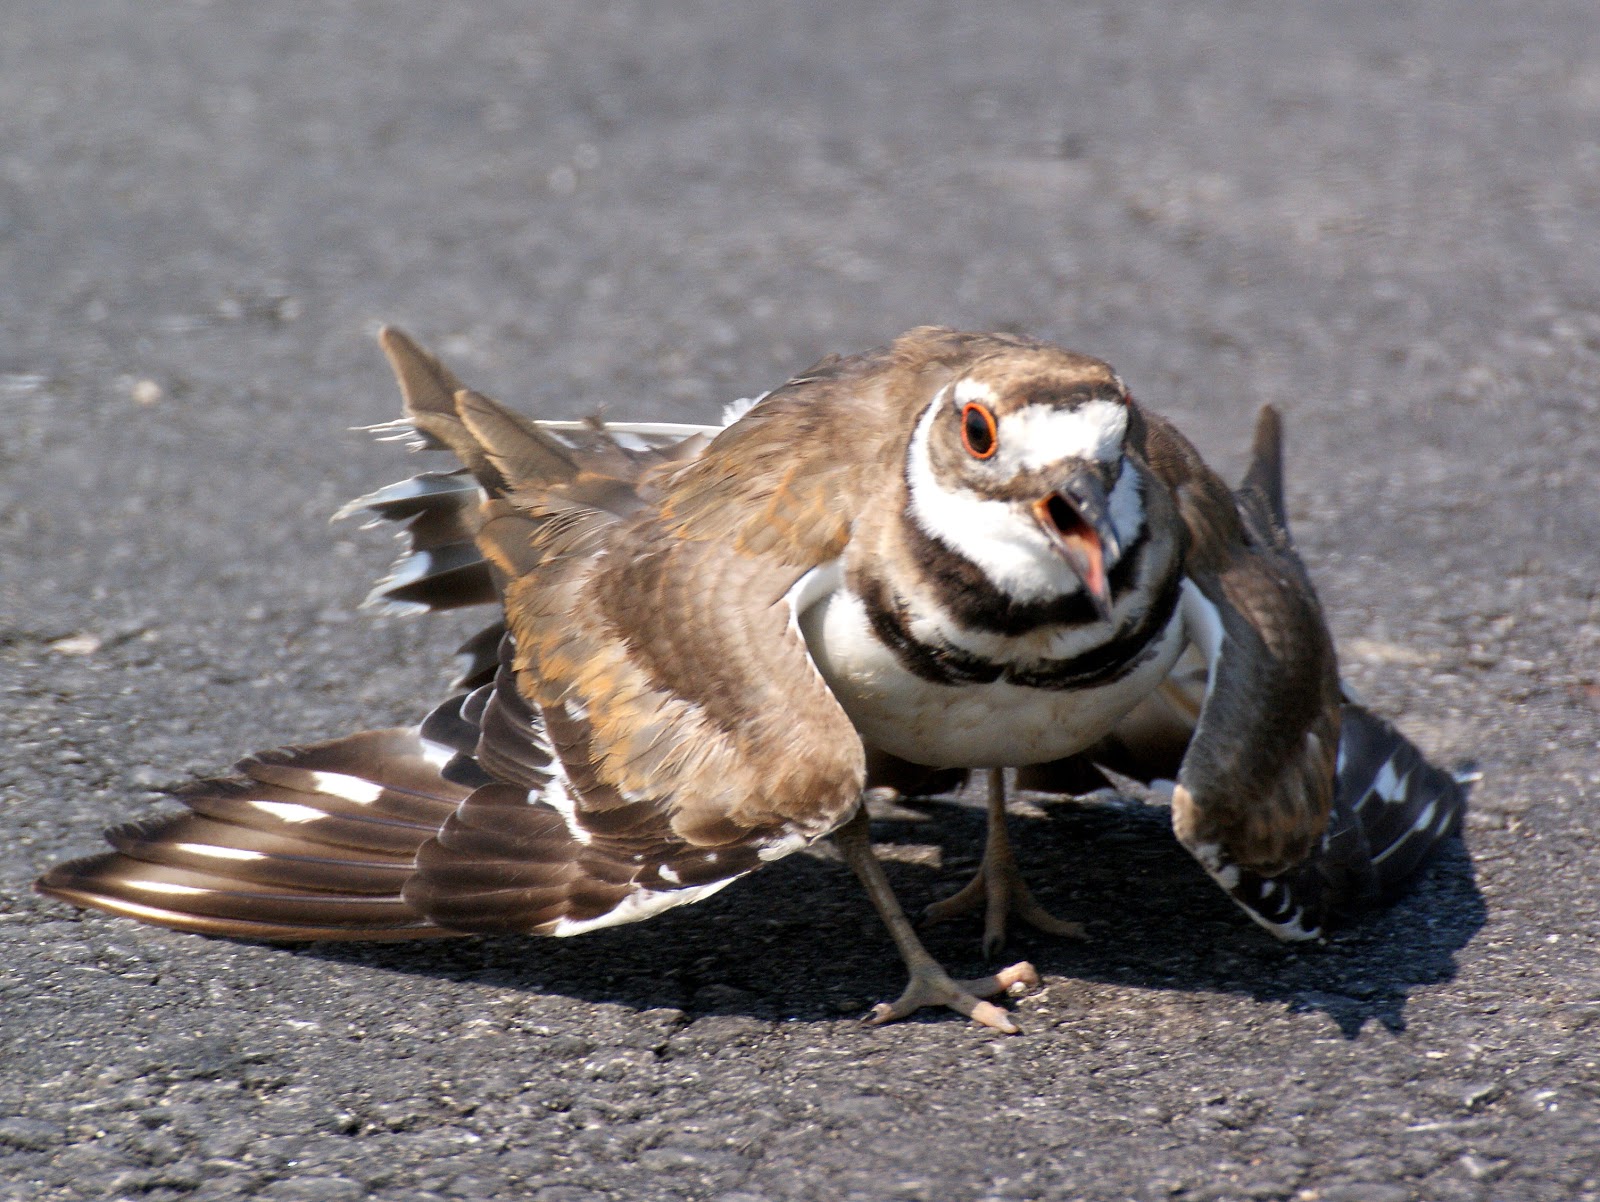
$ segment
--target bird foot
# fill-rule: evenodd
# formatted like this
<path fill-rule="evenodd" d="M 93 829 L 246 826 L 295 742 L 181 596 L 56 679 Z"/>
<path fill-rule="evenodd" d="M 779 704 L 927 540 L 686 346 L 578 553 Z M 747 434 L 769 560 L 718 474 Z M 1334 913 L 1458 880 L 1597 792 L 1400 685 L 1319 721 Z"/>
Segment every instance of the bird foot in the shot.
<path fill-rule="evenodd" d="M 864 1021 L 873 1027 L 908 1017 L 918 1009 L 928 1006 L 946 1006 L 989 1028 L 1008 1034 L 1016 1034 L 1020 1030 L 1003 1009 L 983 999 L 1005 993 L 1018 986 L 1033 988 L 1041 982 L 1031 963 L 1023 962 L 1010 966 L 991 976 L 970 980 L 955 980 L 938 964 L 930 963 L 913 966 L 907 987 L 895 1002 L 877 1004 Z"/>
<path fill-rule="evenodd" d="M 1061 919 L 1049 913 L 1034 897 L 1009 857 L 986 855 L 978 873 L 956 894 L 927 906 L 923 913 L 924 922 L 935 922 L 981 909 L 985 910 L 984 956 L 994 957 L 1005 944 L 1007 917 L 1013 913 L 1023 922 L 1048 934 L 1077 939 L 1087 939 L 1087 932 L 1081 923 Z"/>

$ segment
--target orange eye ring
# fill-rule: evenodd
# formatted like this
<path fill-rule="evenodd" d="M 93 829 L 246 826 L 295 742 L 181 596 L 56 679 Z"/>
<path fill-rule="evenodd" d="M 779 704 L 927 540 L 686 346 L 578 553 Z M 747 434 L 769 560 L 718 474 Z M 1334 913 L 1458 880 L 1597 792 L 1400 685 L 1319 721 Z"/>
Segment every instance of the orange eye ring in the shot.
<path fill-rule="evenodd" d="M 998 450 L 998 432 L 996 419 L 991 411 L 982 404 L 972 402 L 963 406 L 961 430 L 963 446 L 976 459 L 983 460 L 991 458 Z"/>

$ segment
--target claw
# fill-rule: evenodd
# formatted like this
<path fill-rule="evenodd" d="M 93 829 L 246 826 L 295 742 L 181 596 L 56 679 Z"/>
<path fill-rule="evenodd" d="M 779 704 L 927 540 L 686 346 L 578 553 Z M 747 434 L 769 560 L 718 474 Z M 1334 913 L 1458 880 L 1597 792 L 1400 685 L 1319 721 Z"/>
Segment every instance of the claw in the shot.
<path fill-rule="evenodd" d="M 1088 935 L 1081 923 L 1056 918 L 1037 902 L 1017 869 L 1006 826 L 1003 769 L 990 769 L 988 832 L 983 860 L 978 872 L 958 893 L 927 906 L 922 914 L 925 922 L 939 921 L 983 908 L 985 912 L 984 956 L 993 958 L 1005 944 L 1007 916 L 1013 912 L 1022 921 L 1046 933 L 1084 940 Z"/>
<path fill-rule="evenodd" d="M 1020 1030 L 1004 1010 L 984 999 L 1009 992 L 1016 986 L 1037 987 L 1040 979 L 1031 963 L 1021 962 L 988 977 L 969 980 L 955 980 L 936 964 L 914 969 L 905 990 L 893 1003 L 878 1003 L 864 1020 L 867 1025 L 876 1026 L 908 1017 L 918 1009 L 928 1006 L 946 1006 L 987 1027 L 1008 1034 L 1017 1034 Z"/>
<path fill-rule="evenodd" d="M 923 946 L 901 908 L 872 849 L 866 809 L 860 808 L 834 835 L 840 851 L 860 879 L 901 954 L 910 976 L 906 989 L 895 1002 L 876 1005 L 864 1021 L 875 1026 L 904 1018 L 925 1006 L 936 1005 L 949 1007 L 985 1026 L 1007 1034 L 1018 1034 L 1018 1028 L 1004 1011 L 985 999 L 1018 987 L 1038 986 L 1039 976 L 1030 963 L 1015 964 L 989 977 L 963 981 L 953 980 Z"/>

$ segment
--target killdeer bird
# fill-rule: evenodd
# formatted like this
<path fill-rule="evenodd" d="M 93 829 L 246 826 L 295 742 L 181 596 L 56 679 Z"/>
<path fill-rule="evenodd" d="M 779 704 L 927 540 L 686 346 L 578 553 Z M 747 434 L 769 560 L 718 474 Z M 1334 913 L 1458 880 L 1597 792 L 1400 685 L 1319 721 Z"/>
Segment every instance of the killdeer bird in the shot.
<path fill-rule="evenodd" d="M 987 905 L 989 950 L 999 945 L 1007 912 L 1061 934 L 1079 929 L 1044 912 L 1017 878 L 1005 828 L 1004 768 L 1029 765 L 1036 783 L 1103 765 L 1147 780 L 1168 779 L 1177 838 L 1253 919 L 1285 939 L 1315 938 L 1327 917 L 1393 893 L 1460 821 L 1463 791 L 1391 728 L 1342 698 L 1332 643 L 1283 517 L 1276 415 L 1263 411 L 1251 468 L 1238 492 L 1228 489 L 1173 426 L 1138 405 L 1106 363 L 1022 338 L 921 328 L 879 352 L 826 360 L 714 427 L 528 420 L 469 390 L 398 330 L 381 335 L 406 400 L 401 434 L 456 454 L 460 469 L 423 474 L 354 502 L 353 508 L 406 525 L 409 549 L 373 599 L 394 609 L 498 604 L 501 618 L 466 645 L 459 690 L 415 728 L 381 730 L 245 758 L 234 775 L 181 790 L 188 813 L 109 831 L 113 852 L 55 867 L 37 885 L 53 897 L 180 929 L 263 940 L 394 939 L 505 931 L 564 936 L 639 919 L 707 896 L 760 867 L 831 833 L 883 916 L 912 974 L 905 994 L 873 1011 L 878 1022 L 942 1003 L 1002 1031 L 1016 1028 L 987 997 L 1038 978 L 1026 963 L 977 981 L 953 981 L 922 947 L 873 856 L 861 800 L 872 761 L 990 772 L 990 838 L 978 879 L 936 913 Z"/>

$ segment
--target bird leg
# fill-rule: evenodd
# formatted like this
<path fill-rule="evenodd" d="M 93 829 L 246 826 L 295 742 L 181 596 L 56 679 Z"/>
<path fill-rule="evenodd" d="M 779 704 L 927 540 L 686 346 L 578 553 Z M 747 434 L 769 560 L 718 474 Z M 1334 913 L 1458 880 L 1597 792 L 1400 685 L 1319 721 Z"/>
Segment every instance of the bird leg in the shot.
<path fill-rule="evenodd" d="M 923 1007 L 943 1004 L 990 1028 L 1012 1035 L 1020 1030 L 1005 1012 L 984 998 L 1002 994 L 1015 984 L 1038 985 L 1039 977 L 1032 965 L 1025 962 L 1013 965 L 992 976 L 971 980 L 954 980 L 923 946 L 898 902 L 883 869 L 872 850 L 868 814 L 863 806 L 835 834 L 835 841 L 845 859 L 861 881 L 893 939 L 910 974 L 908 985 L 896 1002 L 876 1004 L 867 1020 L 873 1026 L 904 1018 Z"/>
<path fill-rule="evenodd" d="M 1006 822 L 1004 768 L 996 767 L 988 769 L 987 837 L 983 859 L 977 874 L 959 892 L 926 908 L 923 919 L 933 922 L 986 907 L 983 952 L 988 957 L 996 955 L 1005 942 L 1007 916 L 1013 912 L 1024 922 L 1047 933 L 1074 938 L 1087 938 L 1082 924 L 1059 919 L 1047 912 L 1034 898 L 1016 866 Z"/>

